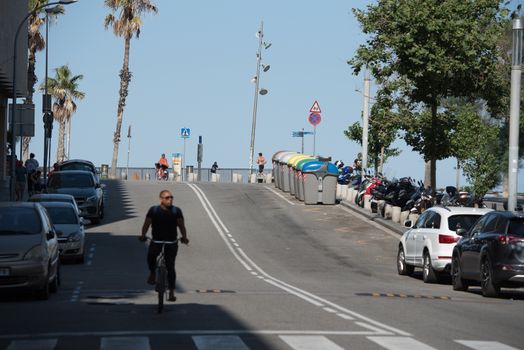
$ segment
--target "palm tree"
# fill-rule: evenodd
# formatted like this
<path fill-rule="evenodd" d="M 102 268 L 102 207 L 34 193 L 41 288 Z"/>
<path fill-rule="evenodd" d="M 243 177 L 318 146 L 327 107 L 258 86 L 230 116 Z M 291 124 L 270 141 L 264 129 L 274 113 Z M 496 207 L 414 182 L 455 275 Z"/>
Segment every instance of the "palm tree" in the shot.
<path fill-rule="evenodd" d="M 33 102 L 34 86 L 38 80 L 35 73 L 36 57 L 36 53 L 43 50 L 46 44 L 44 38 L 40 32 L 40 29 L 45 23 L 46 18 L 51 18 L 59 14 L 63 14 L 64 10 L 63 6 L 57 6 L 58 11 L 55 12 L 48 17 L 45 16 L 45 9 L 43 8 L 34 13 L 34 9 L 38 8 L 48 3 L 49 0 L 29 0 L 29 11 L 33 11 L 32 12 L 28 19 L 28 47 L 29 51 L 28 60 L 28 80 L 27 84 L 28 88 L 28 94 L 25 100 L 25 104 L 32 104 Z M 23 159 L 27 159 L 29 152 L 29 145 L 32 137 L 23 137 L 22 141 L 23 143 Z"/>
<path fill-rule="evenodd" d="M 55 100 L 52 107 L 54 118 L 59 124 L 59 132 L 57 150 L 57 162 L 62 162 L 65 158 L 65 154 L 64 137 L 66 133 L 66 125 L 70 125 L 72 114 L 76 111 L 77 107 L 74 100 L 80 100 L 85 97 L 85 93 L 78 90 L 78 81 L 83 79 L 83 75 L 77 75 L 73 76 L 67 64 L 55 69 L 56 74 L 54 78 L 48 78 L 48 92 L 53 96 Z M 42 85 L 40 89 L 43 90 L 44 86 Z M 66 136 L 69 140 L 69 135 Z"/>
<path fill-rule="evenodd" d="M 111 167 L 111 177 L 116 177 L 116 168 L 117 164 L 123 114 L 127 96 L 129 83 L 132 75 L 129 69 L 129 58 L 130 42 L 134 35 L 139 38 L 141 26 L 141 14 L 147 12 L 158 12 L 157 7 L 149 0 L 105 0 L 105 5 L 110 8 L 112 13 L 108 14 L 105 19 L 105 28 L 112 26 L 113 31 L 116 36 L 124 38 L 124 56 L 123 65 L 120 74 L 120 81 L 119 98 L 117 110 L 117 121 L 113 139 L 114 146 Z M 114 16 L 117 14 L 118 18 Z"/>

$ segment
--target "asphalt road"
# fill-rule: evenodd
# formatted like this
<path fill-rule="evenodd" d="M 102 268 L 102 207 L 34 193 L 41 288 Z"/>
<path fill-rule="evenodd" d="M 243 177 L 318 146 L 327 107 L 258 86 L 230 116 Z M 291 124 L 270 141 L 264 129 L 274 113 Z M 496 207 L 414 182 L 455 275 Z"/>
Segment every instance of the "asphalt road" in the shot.
<path fill-rule="evenodd" d="M 429 285 L 423 283 L 420 277 L 397 276 L 395 261 L 399 236 L 342 206 L 306 206 L 268 185 L 147 183 L 143 182 L 109 182 L 107 188 L 106 217 L 101 224 L 89 227 L 87 237 L 88 257 L 84 265 L 62 264 L 62 287 L 47 301 L 33 301 L 29 295 L 1 295 L 0 303 L 0 349 L 18 350 L 25 349 L 142 349 L 323 349 L 490 349 L 503 350 L 524 348 L 524 290 L 505 290 L 501 299 L 483 299 L 478 288 L 473 288 L 467 293 L 453 291 L 449 283 Z M 156 314 L 156 293 L 146 282 L 148 272 L 145 260 L 147 246 L 137 240 L 146 211 L 152 205 L 157 204 L 159 191 L 166 188 L 175 192 L 175 204 L 184 211 L 190 244 L 180 246 L 177 261 L 177 302 L 167 304 L 164 314 Z"/>

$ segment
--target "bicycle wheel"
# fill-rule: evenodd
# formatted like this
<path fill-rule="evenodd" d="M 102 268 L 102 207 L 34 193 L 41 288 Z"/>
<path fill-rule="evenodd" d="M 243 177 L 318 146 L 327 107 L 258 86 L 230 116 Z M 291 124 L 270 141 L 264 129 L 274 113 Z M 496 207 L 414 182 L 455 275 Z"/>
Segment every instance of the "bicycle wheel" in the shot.
<path fill-rule="evenodd" d="M 158 313 L 161 313 L 163 309 L 164 299 L 166 287 L 167 271 L 167 270 L 164 266 L 160 266 L 157 270 L 157 279 L 156 290 L 158 294 Z"/>

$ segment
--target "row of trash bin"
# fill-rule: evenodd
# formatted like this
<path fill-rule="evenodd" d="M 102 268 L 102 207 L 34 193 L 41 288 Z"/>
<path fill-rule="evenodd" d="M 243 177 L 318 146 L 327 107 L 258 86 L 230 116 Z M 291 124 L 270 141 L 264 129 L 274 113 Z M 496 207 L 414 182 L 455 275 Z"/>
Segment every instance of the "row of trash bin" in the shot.
<path fill-rule="evenodd" d="M 306 155 L 291 151 L 279 151 L 273 155 L 272 159 L 273 171 L 273 175 L 275 186 L 284 192 L 286 192 L 307 204 L 336 204 L 336 194 L 338 170 L 334 164 L 330 162 L 331 158 L 318 157 Z"/>

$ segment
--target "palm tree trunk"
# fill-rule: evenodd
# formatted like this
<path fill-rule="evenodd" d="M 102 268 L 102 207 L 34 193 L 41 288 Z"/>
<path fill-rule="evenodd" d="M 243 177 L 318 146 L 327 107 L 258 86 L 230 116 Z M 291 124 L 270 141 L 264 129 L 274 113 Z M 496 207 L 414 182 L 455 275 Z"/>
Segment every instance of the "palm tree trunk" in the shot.
<path fill-rule="evenodd" d="M 68 161 L 70 158 L 70 141 L 71 123 L 71 118 L 70 116 L 67 120 L 67 129 L 66 134 L 67 148 L 66 155 Z"/>
<path fill-rule="evenodd" d="M 125 36 L 125 45 L 123 66 L 120 75 L 121 80 L 120 85 L 119 98 L 117 114 L 117 120 L 116 127 L 113 140 L 114 144 L 113 154 L 111 166 L 111 173 L 109 177 L 116 178 L 116 170 L 117 164 L 122 122 L 124 109 L 128 93 L 128 89 L 129 83 L 131 79 L 131 74 L 129 71 L 129 62 L 130 36 Z"/>
<path fill-rule="evenodd" d="M 27 88 L 28 95 L 25 99 L 25 104 L 33 104 L 34 85 L 36 84 L 37 78 L 35 73 L 36 55 L 36 50 L 32 46 L 29 51 L 28 63 Z M 22 159 L 29 159 L 29 145 L 32 137 L 23 137 L 22 140 L 23 145 L 22 150 Z"/>
<path fill-rule="evenodd" d="M 58 144 L 57 147 L 57 160 L 59 163 L 63 161 L 64 161 L 65 156 L 64 145 L 64 139 L 66 119 L 65 117 L 64 117 L 60 119 L 59 126 Z"/>

